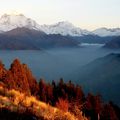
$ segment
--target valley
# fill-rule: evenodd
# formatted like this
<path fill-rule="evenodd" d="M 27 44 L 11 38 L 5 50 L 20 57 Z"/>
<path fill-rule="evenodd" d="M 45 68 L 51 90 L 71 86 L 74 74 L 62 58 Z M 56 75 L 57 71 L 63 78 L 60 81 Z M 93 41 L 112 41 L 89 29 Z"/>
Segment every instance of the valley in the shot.
<path fill-rule="evenodd" d="M 113 95 L 109 90 L 101 89 L 101 88 L 103 84 L 101 83 L 100 87 L 96 89 L 97 82 L 99 85 L 99 81 L 103 80 L 105 84 L 110 76 L 110 75 L 105 72 L 108 76 L 106 76 L 106 80 L 104 77 L 104 81 L 100 76 L 98 80 L 97 77 L 91 76 L 91 74 L 86 76 L 86 75 L 88 71 L 89 67 L 89 63 L 93 62 L 93 64 L 90 66 L 94 66 L 94 59 L 95 60 L 100 58 L 106 56 L 112 53 L 119 53 L 120 51 L 118 50 L 114 50 L 102 49 L 102 46 L 98 44 L 93 45 L 89 45 L 83 44 L 82 47 L 76 48 L 56 48 L 45 50 L 40 51 L 36 50 L 26 50 L 10 51 L 4 50 L 0 51 L 0 59 L 5 62 L 4 63 L 7 68 L 9 68 L 10 64 L 15 58 L 19 58 L 23 63 L 27 63 L 38 81 L 41 78 L 45 79 L 47 82 L 51 82 L 52 80 L 59 81 L 60 78 L 62 77 L 66 82 L 70 80 L 74 80 L 73 82 L 77 84 L 77 83 L 82 85 L 85 91 L 91 91 L 96 93 L 100 92 L 103 96 L 103 99 L 105 95 L 106 96 L 105 99 L 106 101 L 110 99 L 118 103 L 120 103 L 119 102 L 118 98 L 116 101 L 116 97 L 113 97 L 114 91 L 116 91 L 116 86 L 115 88 L 114 86 L 115 90 L 113 88 Z M 90 78 L 90 80 L 85 82 L 83 78 L 82 76 L 86 77 Z M 82 68 L 85 66 L 88 67 L 88 69 L 87 70 Z M 96 84 L 95 86 L 91 86 L 91 84 Z M 113 63 L 112 69 L 114 66 L 116 70 L 116 68 Z M 97 76 L 98 76 L 97 73 L 93 73 Z M 109 72 L 111 70 L 105 70 Z M 109 64 L 109 62 L 105 64 Z M 115 70 L 113 70 L 116 74 Z M 96 83 L 95 81 L 96 79 Z"/>

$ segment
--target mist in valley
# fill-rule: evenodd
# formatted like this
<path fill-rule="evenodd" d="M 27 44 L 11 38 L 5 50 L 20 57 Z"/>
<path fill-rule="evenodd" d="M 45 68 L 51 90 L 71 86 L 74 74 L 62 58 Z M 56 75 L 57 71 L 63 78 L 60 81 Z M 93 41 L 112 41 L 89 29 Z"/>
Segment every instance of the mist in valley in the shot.
<path fill-rule="evenodd" d="M 93 61 L 97 59 L 105 56 L 111 53 L 119 53 L 119 49 L 118 51 L 116 50 L 103 49 L 102 46 L 103 45 L 95 44 L 97 45 L 90 44 L 92 45 L 86 44 L 81 44 L 83 45 L 77 48 L 57 48 L 45 50 L 38 51 L 36 50 L 31 50 L 7 51 L 0 51 L 0 58 L 3 62 L 4 60 L 5 67 L 9 68 L 10 66 L 10 65 L 15 58 L 19 58 L 23 64 L 24 63 L 27 64 L 31 70 L 33 74 L 37 79 L 38 82 L 40 78 L 46 79 L 45 80 L 48 82 L 52 82 L 50 81 L 55 80 L 57 83 L 61 77 L 67 82 L 67 81 L 72 80 L 75 84 L 79 84 L 83 85 L 83 89 L 85 89 L 85 91 L 87 91 L 86 88 L 84 88 L 84 85 L 82 80 L 83 79 L 79 80 L 80 76 L 79 72 L 87 72 L 87 70 L 88 68 L 82 71 L 82 67 L 85 66 Z M 95 90 L 96 88 L 90 86 L 88 80 L 85 84 L 85 86 L 88 86 L 88 90 L 96 92 L 99 92 L 100 89 L 98 89 L 98 91 Z M 109 96 L 110 93 L 108 90 L 108 95 L 106 95 L 106 91 L 104 96 Z M 109 98 L 112 96 L 108 97 Z"/>
<path fill-rule="evenodd" d="M 82 66 L 98 58 L 106 55 L 112 52 L 114 52 L 113 51 L 102 49 L 101 46 L 95 45 L 97 46 L 93 46 L 83 45 L 82 47 L 76 48 L 63 48 L 43 50 L 39 51 L 35 50 L 29 50 L 7 51 L 0 51 L 0 59 L 5 62 L 4 63 L 8 69 L 11 63 L 15 58 L 19 58 L 23 63 L 27 64 L 32 71 L 35 77 L 39 80 L 41 77 L 46 79 L 47 81 L 52 80 L 57 80 L 61 77 L 65 78 L 67 81 L 67 75 L 69 75 L 69 73 L 73 72 L 80 68 Z"/>

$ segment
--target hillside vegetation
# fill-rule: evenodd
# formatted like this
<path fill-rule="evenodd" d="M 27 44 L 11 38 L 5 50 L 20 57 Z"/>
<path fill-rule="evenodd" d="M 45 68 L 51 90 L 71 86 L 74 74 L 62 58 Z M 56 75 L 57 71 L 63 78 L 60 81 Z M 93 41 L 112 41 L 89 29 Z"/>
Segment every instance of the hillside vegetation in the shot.
<path fill-rule="evenodd" d="M 53 107 L 48 104 L 45 103 L 37 100 L 34 96 L 27 96 L 23 93 L 20 93 L 20 92 L 13 89 L 12 90 L 8 90 L 1 85 L 0 86 L 0 108 L 1 110 L 5 110 L 5 109 L 15 113 L 22 114 L 20 115 L 25 114 L 29 116 L 27 117 L 31 116 L 31 120 L 34 116 L 36 119 L 45 120 L 62 120 L 60 119 L 65 120 L 78 120 L 78 118 L 68 112 L 63 112 L 63 111 L 58 109 L 58 108 Z M 80 117 L 79 120 L 86 120 L 86 119 L 82 117 L 82 113 L 81 115 L 81 119 Z M 17 118 L 15 119 L 19 119 L 21 118 Z M 5 115 L 4 118 L 6 117 Z"/>
<path fill-rule="evenodd" d="M 50 83 L 46 83 L 44 79 L 40 79 L 39 84 L 36 80 L 32 73 L 29 69 L 26 64 L 21 64 L 21 62 L 17 59 L 15 59 L 8 70 L 7 70 L 4 66 L 1 61 L 0 64 L 0 116 L 1 120 L 33 120 L 88 120 L 118 120 L 120 119 L 120 115 L 119 114 L 120 110 L 118 106 L 110 102 L 106 104 L 104 102 L 101 98 L 101 95 L 94 95 L 90 92 L 86 97 L 80 85 L 76 85 L 72 83 L 72 81 L 67 82 L 69 83 L 64 83 L 64 80 L 61 78 L 59 82 L 57 83 L 53 80 L 51 84 Z"/>

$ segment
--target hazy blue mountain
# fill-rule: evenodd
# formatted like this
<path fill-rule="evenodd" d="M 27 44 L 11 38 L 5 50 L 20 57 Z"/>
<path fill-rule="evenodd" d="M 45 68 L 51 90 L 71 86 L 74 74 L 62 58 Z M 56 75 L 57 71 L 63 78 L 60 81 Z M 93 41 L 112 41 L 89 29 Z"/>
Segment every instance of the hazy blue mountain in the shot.
<path fill-rule="evenodd" d="M 120 94 L 119 90 L 120 86 L 120 54 L 110 54 L 106 56 L 95 60 L 92 62 L 84 66 L 80 69 L 76 70 L 78 71 L 73 72 L 72 77 L 74 79 L 76 79 L 76 83 L 80 83 L 86 90 L 86 91 L 90 91 L 94 92 L 101 93 L 106 100 L 110 99 L 120 104 L 119 98 L 120 100 Z"/>
<path fill-rule="evenodd" d="M 109 36 L 101 37 L 97 35 L 83 35 L 85 36 L 74 37 L 74 39 L 81 43 L 97 43 L 104 44 L 110 41 L 114 38 L 116 37 L 114 36 Z"/>
<path fill-rule="evenodd" d="M 115 49 L 120 49 L 120 36 L 118 37 L 116 37 L 110 41 L 106 43 L 104 47 L 106 48 Z"/>

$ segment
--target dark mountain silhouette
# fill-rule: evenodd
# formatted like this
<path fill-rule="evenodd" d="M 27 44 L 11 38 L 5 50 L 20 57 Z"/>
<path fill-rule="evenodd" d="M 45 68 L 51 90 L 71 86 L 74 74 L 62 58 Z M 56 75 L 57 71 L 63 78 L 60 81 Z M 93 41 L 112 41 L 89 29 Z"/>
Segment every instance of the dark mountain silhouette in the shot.
<path fill-rule="evenodd" d="M 7 32 L 1 33 L 0 36 L 0 49 L 15 50 L 38 50 L 50 48 L 63 47 L 77 47 L 81 42 L 84 43 L 105 43 L 110 41 L 115 37 L 100 37 L 96 35 L 87 35 L 78 37 L 68 36 L 63 36 L 59 34 L 51 34 L 47 35 L 47 34 L 41 31 L 36 30 L 32 29 L 24 28 L 18 28 L 11 30 Z"/>
<path fill-rule="evenodd" d="M 75 82 L 78 83 L 82 85 L 86 90 L 87 92 L 90 91 L 98 93 L 101 93 L 106 100 L 110 99 L 119 104 L 120 106 L 120 100 L 119 102 L 120 96 L 119 88 L 120 84 L 120 54 L 110 54 L 102 58 L 100 58 L 84 66 L 80 69 L 76 71 L 72 74 L 71 78 L 73 78 L 77 81 Z"/>
<path fill-rule="evenodd" d="M 78 42 L 73 39 L 72 37 L 57 35 L 48 35 L 41 31 L 34 30 L 32 29 L 33 30 L 26 28 L 18 28 L 14 29 L 10 31 L 3 33 L 0 34 L 0 49 L 17 50 L 21 49 L 24 50 L 28 49 L 35 50 L 33 49 L 38 50 L 39 50 L 43 48 L 61 47 L 74 47 L 78 45 Z"/>
<path fill-rule="evenodd" d="M 95 43 L 104 44 L 110 41 L 114 38 L 116 37 L 114 36 L 110 36 L 102 37 L 95 35 L 83 35 L 85 36 L 73 37 L 73 38 L 81 43 Z"/>
<path fill-rule="evenodd" d="M 120 49 L 120 36 L 118 37 L 116 37 L 110 41 L 105 44 L 104 48 L 116 49 Z"/>

